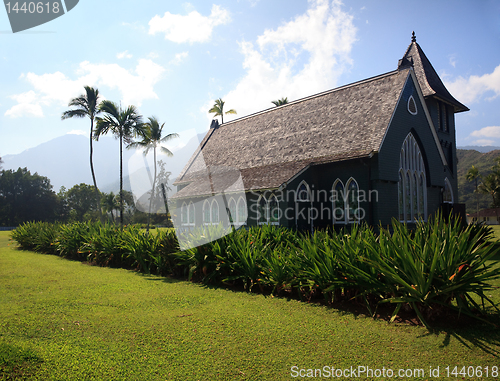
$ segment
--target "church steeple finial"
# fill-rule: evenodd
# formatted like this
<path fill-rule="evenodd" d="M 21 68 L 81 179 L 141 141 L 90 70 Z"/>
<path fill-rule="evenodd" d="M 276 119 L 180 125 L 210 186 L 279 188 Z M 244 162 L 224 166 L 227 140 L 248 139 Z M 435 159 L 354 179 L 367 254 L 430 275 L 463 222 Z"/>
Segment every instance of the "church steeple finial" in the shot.
<path fill-rule="evenodd" d="M 414 30 L 412 33 L 412 42 L 416 42 L 416 36 Z"/>

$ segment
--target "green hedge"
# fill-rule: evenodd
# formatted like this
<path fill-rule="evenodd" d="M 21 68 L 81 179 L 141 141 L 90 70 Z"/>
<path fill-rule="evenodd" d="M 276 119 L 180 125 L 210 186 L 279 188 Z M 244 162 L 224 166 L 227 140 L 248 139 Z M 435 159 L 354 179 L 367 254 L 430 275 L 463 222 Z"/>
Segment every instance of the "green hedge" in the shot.
<path fill-rule="evenodd" d="M 127 226 L 122 229 L 115 225 L 95 223 L 77 223 L 66 225 L 42 223 L 28 223 L 12 231 L 12 236 L 22 248 L 89 262 L 102 266 L 123 267 L 154 274 L 184 276 L 193 281 L 280 295 L 287 295 L 309 300 L 320 297 L 329 303 L 337 301 L 354 299 L 364 302 L 373 315 L 381 304 L 393 304 L 393 320 L 402 307 L 413 309 L 423 324 L 451 309 L 475 317 L 486 310 L 485 303 L 497 308 L 484 293 L 491 289 L 490 282 L 500 277 L 500 268 L 493 268 L 491 260 L 496 252 L 496 245 L 491 241 L 492 231 L 487 226 L 470 225 L 464 228 L 457 221 L 448 223 L 438 217 L 426 223 L 419 222 L 413 230 L 395 220 L 389 229 L 378 227 L 377 232 L 365 225 L 355 225 L 340 231 L 317 231 L 312 235 L 268 225 L 239 230 L 207 244 L 196 245 L 211 236 L 219 236 L 221 227 L 210 227 L 193 231 L 189 236 L 190 249 L 181 252 L 173 228 L 148 234 L 136 226 Z"/>

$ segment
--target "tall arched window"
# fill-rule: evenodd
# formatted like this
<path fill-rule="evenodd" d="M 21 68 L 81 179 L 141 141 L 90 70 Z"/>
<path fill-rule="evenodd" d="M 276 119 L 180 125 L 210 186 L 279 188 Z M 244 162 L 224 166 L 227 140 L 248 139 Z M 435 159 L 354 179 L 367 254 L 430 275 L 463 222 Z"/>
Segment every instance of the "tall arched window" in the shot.
<path fill-rule="evenodd" d="M 230 221 L 230 222 L 234 224 L 236 221 L 237 223 L 237 209 L 235 200 L 231 197 L 230 201 L 229 202 L 229 209 L 230 217 L 229 215 Z"/>
<path fill-rule="evenodd" d="M 333 213 L 334 223 L 341 224 L 346 223 L 345 204 L 345 197 L 344 186 L 341 180 L 337 179 L 334 183 L 332 188 L 333 204 Z"/>
<path fill-rule="evenodd" d="M 346 193 L 347 205 L 346 210 L 347 216 L 347 220 L 352 223 L 353 222 L 357 222 L 360 220 L 359 201 L 359 188 L 357 183 L 354 178 L 350 178 L 346 184 L 347 194 Z"/>
<path fill-rule="evenodd" d="M 193 203 L 194 202 L 190 202 L 188 206 L 188 224 L 194 226 L 195 224 L 195 207 Z"/>
<path fill-rule="evenodd" d="M 210 224 L 211 220 L 211 209 L 210 211 L 211 206 L 208 200 L 205 200 L 203 206 L 203 223 L 206 224 Z"/>
<path fill-rule="evenodd" d="M 426 187 L 425 166 L 423 161 L 423 157 L 418 144 L 412 133 L 409 133 L 403 143 L 400 154 L 399 180 L 398 183 L 398 201 L 399 219 L 403 222 L 412 222 L 420 218 L 425 220 L 427 216 L 426 205 Z"/>
<path fill-rule="evenodd" d="M 258 224 L 265 224 L 267 223 L 268 213 L 268 204 L 266 199 L 264 195 L 261 195 L 258 200 L 258 217 L 257 215 L 258 220 Z"/>
<path fill-rule="evenodd" d="M 184 202 L 181 207 L 181 224 L 187 224 L 188 222 L 188 209 L 186 203 Z"/>
<path fill-rule="evenodd" d="M 211 208 L 211 220 L 212 224 L 219 224 L 219 207 L 218 203 L 215 199 L 212 201 Z"/>
<path fill-rule="evenodd" d="M 279 204 L 277 199 L 275 195 L 272 195 L 269 200 L 269 223 L 274 225 L 278 225 L 279 223 L 280 212 L 279 208 Z"/>
<path fill-rule="evenodd" d="M 238 201 L 237 208 L 237 220 L 239 224 L 243 224 L 246 223 L 247 217 L 247 209 L 246 200 L 241 196 Z"/>
<path fill-rule="evenodd" d="M 445 178 L 444 184 L 443 201 L 445 203 L 449 203 L 453 204 L 454 203 L 454 199 L 452 189 L 451 184 L 448 179 L 449 178 Z"/>
<path fill-rule="evenodd" d="M 310 201 L 310 192 L 309 187 L 305 181 L 302 181 L 299 185 L 297 189 L 296 197 L 296 201 L 303 202 Z"/>

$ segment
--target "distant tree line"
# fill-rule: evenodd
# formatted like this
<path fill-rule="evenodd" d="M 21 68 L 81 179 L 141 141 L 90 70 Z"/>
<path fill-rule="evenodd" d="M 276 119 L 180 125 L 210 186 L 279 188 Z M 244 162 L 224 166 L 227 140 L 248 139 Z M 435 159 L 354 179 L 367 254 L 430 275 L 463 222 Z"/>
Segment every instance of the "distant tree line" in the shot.
<path fill-rule="evenodd" d="M 55 193 L 49 179 L 36 173 L 32 174 L 27 168 L 20 168 L 16 170 L 0 170 L 0 227 L 14 227 L 29 221 L 59 222 L 94 221 L 101 220 L 111 222 L 115 222 L 120 219 L 120 199 L 119 194 L 99 192 L 100 208 L 95 204 L 95 187 L 84 183 L 78 184 L 67 190 L 63 185 L 58 193 Z M 146 224 L 149 219 L 151 223 L 171 226 L 171 222 L 164 208 L 164 200 L 159 189 L 160 183 L 165 184 L 169 181 L 170 172 L 165 171 L 165 162 L 159 161 L 158 185 L 151 204 L 151 214 L 143 212 L 148 209 L 138 204 L 142 200 L 136 200 L 131 192 L 122 190 L 122 198 L 124 202 L 123 213 L 123 220 L 125 224 L 134 223 Z M 144 198 L 149 198 L 147 193 Z M 166 189 L 171 190 L 167 185 Z"/>

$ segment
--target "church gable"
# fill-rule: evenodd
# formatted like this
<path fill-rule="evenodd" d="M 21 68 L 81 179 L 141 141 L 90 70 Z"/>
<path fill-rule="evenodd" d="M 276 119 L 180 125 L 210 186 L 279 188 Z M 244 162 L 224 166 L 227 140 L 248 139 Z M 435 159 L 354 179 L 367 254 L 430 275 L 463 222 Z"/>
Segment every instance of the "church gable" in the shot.
<path fill-rule="evenodd" d="M 429 184 L 441 185 L 443 180 L 442 177 L 443 169 L 447 164 L 445 156 L 443 152 L 424 99 L 415 75 L 412 71 L 410 71 L 403 89 L 386 134 L 379 149 L 378 168 L 379 179 L 393 181 L 398 181 L 399 160 L 399 156 L 403 143 L 411 132 L 419 145 L 427 168 Z"/>

